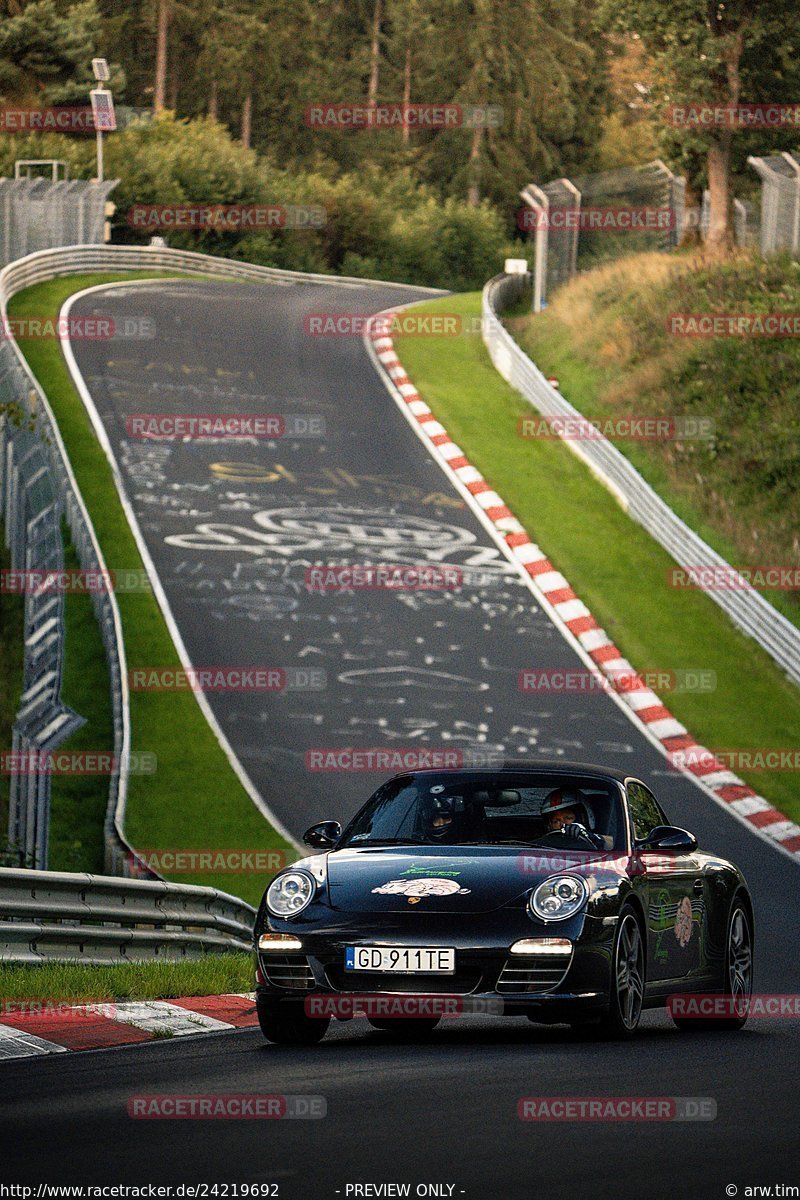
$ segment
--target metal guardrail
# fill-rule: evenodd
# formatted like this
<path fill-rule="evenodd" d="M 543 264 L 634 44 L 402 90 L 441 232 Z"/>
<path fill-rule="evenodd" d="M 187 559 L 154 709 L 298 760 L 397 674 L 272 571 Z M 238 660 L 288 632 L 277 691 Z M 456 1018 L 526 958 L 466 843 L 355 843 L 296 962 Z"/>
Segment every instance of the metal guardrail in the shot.
<path fill-rule="evenodd" d="M 16 418 L 0 413 L 0 515 L 6 514 L 4 530 L 12 571 L 24 572 L 36 569 L 58 572 L 64 563 L 58 508 L 44 447 L 34 431 Z M 12 732 L 12 754 L 31 755 L 38 749 L 54 749 L 82 723 L 82 718 L 61 704 L 60 693 L 63 664 L 63 595 L 43 591 L 37 594 L 28 593 L 24 600 L 22 693 Z M 47 867 L 50 779 L 46 774 L 20 773 L 9 777 L 9 842 L 20 865 Z M 14 398 L 14 373 L 7 369 L 9 356 L 0 345 L 0 405 Z"/>
<path fill-rule="evenodd" d="M 6 300 L 17 292 L 38 282 L 65 275 L 96 271 L 175 271 L 184 274 L 289 284 L 307 282 L 338 286 L 389 286 L 438 295 L 444 294 L 441 289 L 425 288 L 416 285 L 388 284 L 384 281 L 354 277 L 306 273 L 241 262 L 235 260 L 155 246 L 105 245 L 81 245 L 40 251 L 10 264 L 0 274 L 0 287 Z"/>
<path fill-rule="evenodd" d="M 3 868 L 0 872 L 0 962 L 33 963 L 68 960 L 94 964 L 198 958 L 209 952 L 247 951 L 252 949 L 252 933 L 256 910 L 238 898 L 211 888 L 101 876 Z"/>
<path fill-rule="evenodd" d="M 37 515 L 23 511 L 20 528 L 29 534 L 23 564 L 12 540 L 12 566 L 31 570 L 63 567 L 60 521 L 65 518 L 82 570 L 105 571 L 106 566 L 93 526 L 80 493 L 51 407 L 12 336 L 0 341 L 0 400 L 15 403 L 32 426 L 34 450 L 42 465 L 41 486 L 48 489 L 49 546 L 47 555 L 36 554 L 36 543 L 30 538 Z M 63 724 L 57 742 L 51 736 L 52 722 L 67 711 L 59 700 L 64 651 L 63 598 L 56 593 L 38 599 L 26 594 L 25 689 L 14 729 L 14 749 L 30 752 L 54 749 L 76 726 Z M 130 744 L 126 662 L 117 598 L 109 591 L 92 591 L 91 596 L 110 670 L 115 768 L 110 778 L 108 813 L 105 828 L 105 867 L 111 873 L 124 873 L 125 865 L 135 861 L 122 833 Z M 11 775 L 9 834 L 29 865 L 44 868 L 47 864 L 46 852 L 50 777 L 44 774 Z M 8 477 L 4 505 L 7 530 L 20 520 L 19 498 L 11 491 L 14 473 L 19 471 L 19 444 L 24 432 L 6 417 L 3 425 Z M 31 257 L 10 265 L 0 272 L 0 316 L 5 323 L 9 298 L 29 285 Z M 49 644 L 49 657 L 38 652 L 43 628 Z"/>
<path fill-rule="evenodd" d="M 567 445 L 613 493 L 631 518 L 644 527 L 681 567 L 709 566 L 723 569 L 730 574 L 734 570 L 671 510 L 622 454 L 606 438 L 599 437 L 580 442 L 571 439 Z M 502 325 L 499 314 L 520 298 L 526 276 L 499 275 L 487 283 L 482 294 L 483 339 L 496 370 L 543 416 L 581 418 L 581 414 L 552 386 Z M 738 628 L 753 638 L 795 683 L 800 683 L 800 630 L 754 589 L 712 590 L 707 593 L 726 613 Z"/>
<path fill-rule="evenodd" d="M 5 508 L 6 524 L 39 535 L 31 513 L 20 508 L 20 466 L 33 445 L 36 456 L 36 473 L 48 490 L 48 558 L 43 559 L 34 546 L 23 564 L 19 548 L 15 568 L 63 567 L 59 522 L 65 516 L 82 570 L 105 571 L 106 566 L 92 522 L 82 498 L 49 403 L 12 336 L 0 340 L 0 402 L 14 402 L 34 424 L 35 431 L 22 446 L 23 431 L 7 420 L 0 428 L 0 452 L 7 452 L 0 462 L 0 511 Z M 0 316 L 5 322 L 8 301 L 21 290 L 56 277 L 86 272 L 171 271 L 214 278 L 250 280 L 285 285 L 306 281 L 335 286 L 386 286 L 384 281 L 295 272 L 156 246 L 79 245 L 40 251 L 10 264 L 0 271 Z M 123 833 L 130 757 L 130 725 L 126 659 L 119 612 L 114 592 L 96 591 L 92 598 L 108 661 L 112 694 L 114 771 L 110 779 L 105 834 L 105 870 L 110 874 L 143 874 Z M 79 720 L 59 703 L 63 654 L 63 598 L 48 596 L 53 608 L 35 612 L 31 603 L 26 631 L 26 691 L 20 716 L 31 714 L 25 705 L 35 703 L 36 726 L 21 726 L 14 750 L 55 749 L 52 721 L 58 720 L 64 739 L 75 725 L 65 725 L 65 714 Z M 46 866 L 46 837 L 49 776 L 11 782 L 17 792 L 13 808 L 20 815 L 15 828 L 18 840 L 41 849 L 24 860 L 40 867 Z M 53 658 L 44 671 L 37 637 L 44 623 L 55 615 L 55 623 L 47 626 Z M 412 289 L 441 295 L 440 289 Z M 159 878 L 153 871 L 143 871 L 152 878 Z"/>

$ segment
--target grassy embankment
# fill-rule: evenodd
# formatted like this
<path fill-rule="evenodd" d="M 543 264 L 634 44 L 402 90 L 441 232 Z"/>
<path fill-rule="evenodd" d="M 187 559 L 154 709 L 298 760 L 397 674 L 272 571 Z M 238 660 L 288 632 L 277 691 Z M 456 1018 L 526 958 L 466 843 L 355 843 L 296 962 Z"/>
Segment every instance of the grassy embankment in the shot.
<path fill-rule="evenodd" d="M 587 417 L 607 420 L 622 417 L 702 417 L 714 424 L 711 438 L 618 442 L 618 447 L 670 506 L 732 565 L 800 567 L 800 338 L 741 336 L 684 337 L 667 330 L 670 315 L 709 313 L 748 314 L 800 312 L 800 263 L 781 257 L 766 260 L 746 254 L 720 263 L 689 255 L 648 254 L 630 258 L 585 274 L 558 292 L 545 313 L 508 321 L 509 329 L 545 374 L 558 377 L 563 394 Z M 771 604 L 800 625 L 800 592 L 775 590 L 764 592 Z"/>

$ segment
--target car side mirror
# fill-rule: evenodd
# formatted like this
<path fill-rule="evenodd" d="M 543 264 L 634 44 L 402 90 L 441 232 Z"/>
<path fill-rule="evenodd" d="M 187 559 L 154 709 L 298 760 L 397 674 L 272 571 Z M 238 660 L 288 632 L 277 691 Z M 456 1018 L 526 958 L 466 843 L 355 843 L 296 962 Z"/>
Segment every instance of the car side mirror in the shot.
<path fill-rule="evenodd" d="M 637 844 L 637 849 L 668 852 L 676 854 L 687 854 L 697 850 L 698 844 L 693 834 L 682 828 L 662 825 L 654 827 L 646 838 Z"/>
<path fill-rule="evenodd" d="M 310 847 L 322 850 L 331 849 L 341 836 L 342 830 L 341 824 L 337 821 L 327 820 L 311 826 L 303 835 L 303 842 Z"/>

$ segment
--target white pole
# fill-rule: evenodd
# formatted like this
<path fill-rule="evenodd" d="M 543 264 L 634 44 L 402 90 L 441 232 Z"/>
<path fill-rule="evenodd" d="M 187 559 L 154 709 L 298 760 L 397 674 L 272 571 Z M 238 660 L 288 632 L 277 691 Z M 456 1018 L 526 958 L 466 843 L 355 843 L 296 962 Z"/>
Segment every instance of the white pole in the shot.
<path fill-rule="evenodd" d="M 577 268 L 577 257 L 580 232 L 580 214 L 582 199 L 581 191 L 568 179 L 562 177 L 558 182 L 568 191 L 572 194 L 574 201 L 574 206 L 576 226 L 570 247 L 570 279 L 575 275 Z"/>
<path fill-rule="evenodd" d="M 534 271 L 532 312 L 540 312 L 542 308 L 546 289 L 546 278 L 548 245 L 549 199 L 546 193 L 536 185 L 531 184 L 520 194 L 526 203 L 537 213 L 537 221 L 535 241 Z"/>
<path fill-rule="evenodd" d="M 532 310 L 535 313 L 541 312 L 542 307 L 544 284 L 544 274 L 546 250 L 547 244 L 544 223 L 545 214 L 544 209 L 537 205 L 535 210 L 540 218 L 537 225 L 535 240 L 534 279 Z"/>

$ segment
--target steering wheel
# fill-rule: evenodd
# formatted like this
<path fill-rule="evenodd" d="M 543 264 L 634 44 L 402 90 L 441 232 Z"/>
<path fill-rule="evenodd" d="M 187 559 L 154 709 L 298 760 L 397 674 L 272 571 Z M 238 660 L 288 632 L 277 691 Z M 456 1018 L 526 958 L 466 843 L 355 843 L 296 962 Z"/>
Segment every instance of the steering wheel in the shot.
<path fill-rule="evenodd" d="M 566 840 L 587 844 L 594 849 L 599 848 L 594 839 L 593 835 L 580 822 L 572 822 L 556 830 L 546 833 L 540 840 L 550 844 L 552 839 L 556 842 Z"/>

